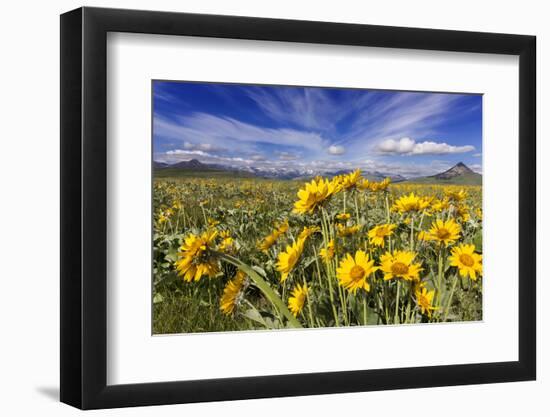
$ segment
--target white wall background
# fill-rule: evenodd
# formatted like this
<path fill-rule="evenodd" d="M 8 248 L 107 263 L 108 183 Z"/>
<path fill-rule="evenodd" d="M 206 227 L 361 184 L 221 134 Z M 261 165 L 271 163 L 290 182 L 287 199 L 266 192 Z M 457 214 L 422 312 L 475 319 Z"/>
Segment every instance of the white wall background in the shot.
<path fill-rule="evenodd" d="M 2 415 L 76 415 L 77 411 L 58 402 L 59 270 L 59 14 L 82 5 L 79 1 L 60 0 L 55 2 L 7 2 L 2 6 L 0 79 L 3 83 L 0 90 L 1 186 L 3 199 L 0 208 L 0 329 L 2 336 L 0 347 L 0 410 Z M 546 416 L 550 410 L 547 394 L 550 390 L 550 368 L 548 357 L 550 338 L 550 310 L 542 298 L 550 289 L 544 266 L 546 253 L 550 250 L 550 221 L 540 213 L 550 210 L 549 192 L 544 192 L 544 185 L 550 178 L 550 167 L 542 162 L 550 155 L 550 147 L 541 139 L 549 134 L 550 122 L 543 119 L 550 97 L 550 83 L 543 73 L 550 74 L 550 34 L 544 2 L 533 0 L 513 1 L 463 1 L 451 4 L 439 1 L 403 0 L 383 2 L 280 0 L 268 2 L 249 0 L 190 0 L 185 2 L 174 0 L 145 0 L 99 1 L 88 0 L 86 5 L 205 13 L 228 14 L 388 25 L 532 34 L 538 36 L 538 178 L 539 235 L 538 382 L 291 398 L 99 411 L 93 415 L 155 415 L 232 416 L 298 414 L 327 416 L 338 414 L 377 415 L 440 415 L 451 416 L 504 415 Z"/>

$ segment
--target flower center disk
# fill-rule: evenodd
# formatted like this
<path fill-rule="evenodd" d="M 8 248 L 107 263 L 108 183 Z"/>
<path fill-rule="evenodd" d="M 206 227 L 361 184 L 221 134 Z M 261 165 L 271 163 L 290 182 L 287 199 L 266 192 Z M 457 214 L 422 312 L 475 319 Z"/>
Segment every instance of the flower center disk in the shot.
<path fill-rule="evenodd" d="M 364 268 L 358 265 L 355 265 L 351 270 L 350 272 L 350 276 L 353 281 L 357 281 L 361 280 L 364 276 L 365 272 Z"/>
<path fill-rule="evenodd" d="M 396 262 L 391 266 L 391 270 L 394 275 L 403 275 L 408 273 L 408 266 L 401 262 Z"/>
<path fill-rule="evenodd" d="M 470 267 L 474 265 L 474 261 L 472 257 L 470 255 L 466 254 L 461 254 L 459 258 L 461 263 L 468 267 Z"/>

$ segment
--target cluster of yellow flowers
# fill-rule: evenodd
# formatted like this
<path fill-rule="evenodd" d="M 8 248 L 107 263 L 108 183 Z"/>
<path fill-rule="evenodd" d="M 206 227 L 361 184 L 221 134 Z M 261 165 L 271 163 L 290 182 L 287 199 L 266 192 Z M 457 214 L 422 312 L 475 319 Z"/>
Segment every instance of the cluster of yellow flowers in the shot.
<path fill-rule="evenodd" d="M 276 206 L 277 220 L 270 221 L 270 232 L 251 244 L 238 237 L 245 226 L 255 228 L 254 211 L 247 207 L 247 199 L 254 199 L 256 206 L 269 204 L 268 193 L 258 198 L 252 185 L 225 187 L 237 197 L 230 206 L 241 216 L 240 231 L 232 236 L 214 208 L 208 208 L 210 199 L 196 200 L 205 232 L 188 234 L 183 238 L 174 267 L 185 282 L 198 282 L 203 278 L 228 277 L 220 295 L 219 308 L 226 315 L 234 316 L 246 295 L 249 284 L 258 288 L 274 309 L 270 316 L 297 326 L 345 325 L 373 323 L 372 312 L 376 315 L 377 323 L 408 323 L 426 320 L 446 321 L 452 309 L 458 276 L 476 283 L 482 275 L 482 257 L 472 239 L 481 224 L 471 221 L 472 212 L 481 223 L 481 208 L 468 206 L 468 194 L 463 187 L 435 187 L 431 194 L 422 194 L 423 188 L 409 184 L 393 186 L 389 178 L 376 182 L 362 177 L 361 170 L 330 178 L 317 177 L 306 183 L 296 192 L 297 199 L 286 213 Z M 157 221 L 160 228 L 183 210 L 180 202 L 158 211 Z M 267 259 L 264 265 L 253 266 L 244 261 L 256 249 L 253 259 Z M 238 268 L 233 276 L 222 266 L 224 261 Z M 168 194 L 177 192 L 166 187 L 161 191 Z M 182 215 L 182 224 L 190 220 Z M 276 194 L 271 185 L 268 192 Z"/>

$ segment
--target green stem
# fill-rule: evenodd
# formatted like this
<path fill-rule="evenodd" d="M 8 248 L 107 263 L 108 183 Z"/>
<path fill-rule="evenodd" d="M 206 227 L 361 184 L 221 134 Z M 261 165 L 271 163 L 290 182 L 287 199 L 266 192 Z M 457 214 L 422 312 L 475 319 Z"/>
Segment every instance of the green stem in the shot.
<path fill-rule="evenodd" d="M 356 220 L 356 224 L 359 225 L 360 223 L 359 211 L 357 198 L 357 194 L 355 191 L 354 196 L 354 197 Z"/>
<path fill-rule="evenodd" d="M 401 282 L 398 278 L 397 284 L 396 299 L 395 314 L 394 319 L 394 323 L 397 324 L 399 323 L 399 308 L 400 290 Z"/>
<path fill-rule="evenodd" d="M 330 261 L 326 262 L 327 275 L 327 279 L 329 287 L 329 293 L 333 315 L 334 315 L 335 325 L 337 327 L 339 327 L 338 315 L 335 304 L 332 283 L 332 278 L 330 269 Z M 322 210 L 322 216 L 321 221 L 322 219 L 323 236 L 325 247 L 328 248 L 328 242 L 330 238 L 328 230 L 328 226 L 325 220 L 325 212 L 326 211 Z"/>
<path fill-rule="evenodd" d="M 309 318 L 310 323 L 310 327 L 313 328 L 315 327 L 315 324 L 312 311 L 311 301 L 310 294 L 312 290 L 313 289 L 308 287 L 308 294 L 307 294 L 305 302 L 307 303 Z M 307 287 L 307 284 L 305 278 L 303 278 L 303 282 Z"/>
<path fill-rule="evenodd" d="M 363 317 L 364 325 L 366 326 L 368 322 L 367 304 L 367 294 L 365 294 L 363 298 Z"/>
<path fill-rule="evenodd" d="M 438 263 L 438 270 L 437 291 L 437 305 L 439 306 L 441 302 L 442 298 L 442 286 L 443 264 L 443 247 L 441 243 L 439 250 Z"/>
<path fill-rule="evenodd" d="M 303 327 L 297 319 L 292 314 L 282 300 L 273 290 L 265 280 L 253 269 L 236 258 L 226 254 L 218 253 L 219 258 L 235 266 L 240 269 L 250 277 L 254 283 L 262 292 L 270 302 L 274 305 L 277 310 L 285 316 L 292 327 L 299 328 Z"/>
<path fill-rule="evenodd" d="M 458 279 L 458 274 L 455 274 L 451 290 L 449 297 L 447 301 L 447 305 L 446 305 L 444 317 L 444 321 L 448 320 L 447 319 L 450 307 L 454 293 L 455 289 Z"/>
<path fill-rule="evenodd" d="M 414 219 L 415 221 L 414 215 L 411 216 L 410 233 L 410 245 L 411 251 L 414 251 Z"/>

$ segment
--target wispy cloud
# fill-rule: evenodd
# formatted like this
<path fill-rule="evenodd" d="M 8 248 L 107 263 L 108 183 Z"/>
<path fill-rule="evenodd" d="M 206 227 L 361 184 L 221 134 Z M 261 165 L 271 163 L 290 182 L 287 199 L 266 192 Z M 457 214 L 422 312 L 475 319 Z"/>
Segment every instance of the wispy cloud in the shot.
<path fill-rule="evenodd" d="M 233 118 L 223 117 L 202 113 L 195 113 L 188 116 L 182 116 L 174 120 L 167 119 L 160 116 L 155 117 L 154 124 L 155 135 L 181 141 L 182 143 L 189 142 L 212 145 L 223 149 L 229 141 L 234 141 L 233 145 L 249 148 L 251 144 L 269 144 L 281 146 L 305 148 L 314 151 L 319 151 L 325 148 L 328 144 L 318 133 L 286 128 L 268 128 L 254 125 L 237 120 Z"/>

